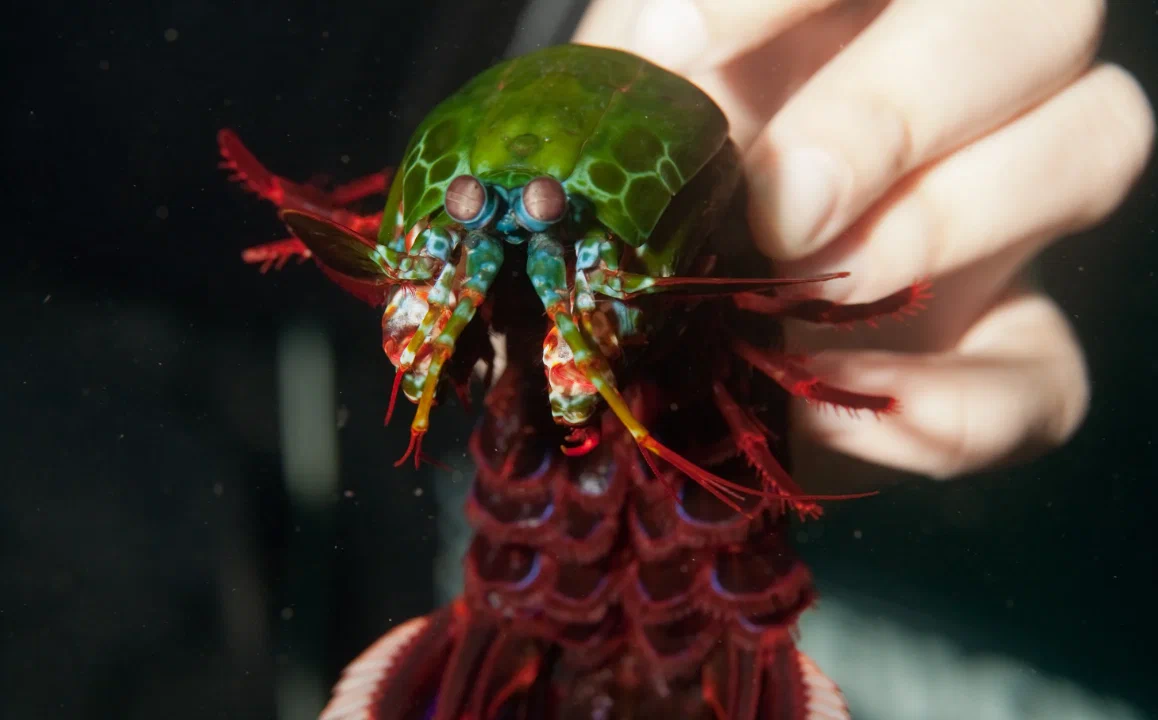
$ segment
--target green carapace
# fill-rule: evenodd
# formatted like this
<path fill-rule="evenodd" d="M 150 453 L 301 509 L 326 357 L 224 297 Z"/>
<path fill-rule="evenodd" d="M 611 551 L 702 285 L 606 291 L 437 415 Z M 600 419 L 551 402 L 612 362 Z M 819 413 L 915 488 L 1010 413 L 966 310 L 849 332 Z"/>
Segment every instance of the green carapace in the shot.
<path fill-rule="evenodd" d="M 641 296 L 667 292 L 700 297 L 757 290 L 799 281 L 708 277 L 692 266 L 731 202 L 741 177 L 738 156 L 723 111 L 696 85 L 635 55 L 607 48 L 565 44 L 508 60 L 484 71 L 432 110 L 416 129 L 390 184 L 382 217 L 357 216 L 343 207 L 353 197 L 385 188 L 385 181 L 364 180 L 327 196 L 271 175 L 228 133 L 220 141 L 228 162 L 253 188 L 278 204 L 296 239 L 250 250 L 251 261 L 280 262 L 290 255 L 312 256 L 331 278 L 358 296 L 384 306 L 383 346 L 397 370 L 388 419 L 400 389 L 417 407 L 407 456 L 420 457 L 420 445 L 447 363 L 511 257 L 517 257 L 545 315 L 543 362 L 555 422 L 571 428 L 569 454 L 589 451 L 599 440 L 592 422 L 601 401 L 606 403 L 645 452 L 666 459 L 711 488 L 727 481 L 705 473 L 658 442 L 632 413 L 617 387 L 615 372 L 627 346 L 663 324 L 663 309 L 639 305 Z"/>

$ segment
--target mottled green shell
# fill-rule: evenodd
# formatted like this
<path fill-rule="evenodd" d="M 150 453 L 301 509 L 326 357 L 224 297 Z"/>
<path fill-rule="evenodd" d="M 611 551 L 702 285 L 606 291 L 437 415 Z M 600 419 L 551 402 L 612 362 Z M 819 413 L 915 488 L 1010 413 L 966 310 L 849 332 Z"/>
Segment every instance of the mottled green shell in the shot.
<path fill-rule="evenodd" d="M 590 200 L 598 220 L 630 246 L 645 243 L 673 198 L 724 145 L 729 131 L 725 116 L 710 98 L 690 82 L 636 56 L 616 50 L 576 45 L 550 47 L 501 63 L 479 75 L 434 109 L 416 130 L 395 179 L 389 202 L 403 201 L 405 227 L 441 209 L 446 186 L 456 175 L 468 173 L 511 189 L 538 175 L 551 175 L 563 183 L 569 194 Z M 388 207 L 390 218 L 397 204 Z"/>

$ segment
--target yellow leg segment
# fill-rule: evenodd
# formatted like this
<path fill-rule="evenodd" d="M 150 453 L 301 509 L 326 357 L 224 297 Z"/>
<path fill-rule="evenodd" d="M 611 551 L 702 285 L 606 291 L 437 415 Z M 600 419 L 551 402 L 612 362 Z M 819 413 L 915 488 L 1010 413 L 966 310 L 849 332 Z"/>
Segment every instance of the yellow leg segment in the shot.
<path fill-rule="evenodd" d="M 766 491 L 753 489 L 727 480 L 704 470 L 656 440 L 647 429 L 633 414 L 616 386 L 608 361 L 597 348 L 591 346 L 572 318 L 567 306 L 568 292 L 563 250 L 557 241 L 544 234 L 533 236 L 528 248 L 528 275 L 548 315 L 572 350 L 576 366 L 596 389 L 612 411 L 630 432 L 656 477 L 662 482 L 664 477 L 652 459 L 652 455 L 660 457 L 697 482 L 721 501 L 738 512 L 748 514 L 739 503 L 747 495 L 765 496 Z"/>
<path fill-rule="evenodd" d="M 457 305 L 434 343 L 436 348 L 423 385 L 416 413 L 411 426 L 411 438 L 407 451 L 395 466 L 401 466 L 412 453 L 417 467 L 421 460 L 421 440 L 429 428 L 429 416 L 437 391 L 443 366 L 453 353 L 457 339 L 465 329 L 482 303 L 503 262 L 502 241 L 477 233 L 472 233 L 463 243 L 464 247 L 465 277 L 460 287 Z"/>

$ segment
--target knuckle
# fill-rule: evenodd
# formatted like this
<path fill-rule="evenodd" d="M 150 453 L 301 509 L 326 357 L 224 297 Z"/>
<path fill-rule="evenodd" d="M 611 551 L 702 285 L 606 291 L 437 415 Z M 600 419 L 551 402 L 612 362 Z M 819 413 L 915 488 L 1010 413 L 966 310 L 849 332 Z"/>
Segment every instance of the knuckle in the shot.
<path fill-rule="evenodd" d="M 1138 171 L 1142 169 L 1152 149 L 1155 131 L 1155 117 L 1154 110 L 1145 91 L 1136 77 L 1118 65 L 1108 64 L 1098 68 L 1101 84 L 1099 98 L 1107 126 L 1108 135 L 1122 142 L 1120 161 L 1126 161 Z"/>
<path fill-rule="evenodd" d="M 1045 14 L 1055 17 L 1058 28 L 1075 50 L 1078 58 L 1083 65 L 1089 62 L 1095 55 L 1102 41 L 1107 13 L 1107 0 L 1066 0 L 1062 2 L 1055 0 L 1047 0 L 1041 3 L 1042 10 Z"/>
<path fill-rule="evenodd" d="M 897 99 L 884 92 L 866 92 L 862 91 L 850 97 L 844 108 L 847 119 L 863 120 L 863 127 L 874 128 L 874 155 L 885 177 L 892 178 L 900 177 L 913 170 L 918 160 L 926 150 L 919 142 L 912 123 L 914 112 L 898 103 Z"/>
<path fill-rule="evenodd" d="M 1087 78 L 1086 96 L 1080 113 L 1085 117 L 1082 125 L 1089 134 L 1086 152 L 1092 153 L 1093 171 L 1087 177 L 1101 179 L 1090 193 L 1086 206 L 1079 209 L 1078 223 L 1083 227 L 1099 222 L 1119 206 L 1145 169 L 1153 150 L 1155 134 L 1155 112 L 1143 88 L 1135 77 L 1118 65 L 1103 65 L 1094 69 Z"/>
<path fill-rule="evenodd" d="M 892 149 L 894 161 L 893 173 L 898 176 L 902 175 L 914 169 L 920 158 L 915 134 L 911 119 L 912 115 L 903 111 L 900 107 L 888 103 L 889 113 L 893 118 L 893 126 Z"/>
<path fill-rule="evenodd" d="M 958 224 L 955 220 L 957 213 L 952 204 L 952 198 L 942 194 L 934 184 L 921 182 L 922 177 L 918 176 L 908 180 L 912 202 L 906 220 L 909 252 L 907 254 L 909 275 L 905 276 L 900 287 L 913 282 L 915 277 L 931 268 L 943 268 L 951 266 L 953 260 L 952 253 L 957 249 L 952 241 Z"/>
<path fill-rule="evenodd" d="M 933 479 L 943 481 L 958 478 L 976 469 L 979 464 L 979 458 L 984 458 L 987 454 L 984 450 L 986 444 L 982 439 L 984 427 L 979 427 L 976 398 L 962 387 L 954 389 L 943 401 L 945 417 L 951 421 L 946 424 L 950 431 L 936 434 L 939 447 L 937 449 L 938 465 L 928 472 Z"/>
<path fill-rule="evenodd" d="M 1052 70 L 1062 70 L 1065 75 L 1075 75 L 1092 62 L 1102 41 L 1106 17 L 1106 0 L 1038 0 L 1033 3 L 1006 2 L 1001 0 L 989 0 L 986 6 L 1003 17 L 1016 13 L 1016 17 L 1032 35 L 1027 34 L 1023 45 L 1033 56 L 1048 58 Z"/>

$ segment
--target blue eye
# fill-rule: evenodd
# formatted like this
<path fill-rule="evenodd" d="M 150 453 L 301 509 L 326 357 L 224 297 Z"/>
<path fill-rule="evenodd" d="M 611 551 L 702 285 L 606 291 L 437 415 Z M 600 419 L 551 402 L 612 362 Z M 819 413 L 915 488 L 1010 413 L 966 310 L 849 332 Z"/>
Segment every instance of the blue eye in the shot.
<path fill-rule="evenodd" d="M 513 193 L 514 196 L 512 206 L 519 224 L 531 232 L 541 232 L 562 219 L 566 213 L 568 202 L 566 192 L 559 181 L 549 176 L 542 176 L 532 180 L 524 186 L 520 192 Z"/>
<path fill-rule="evenodd" d="M 491 221 L 495 214 L 497 206 L 497 198 L 481 181 L 471 175 L 461 175 L 453 179 L 445 191 L 444 207 L 448 215 L 454 220 L 470 230 L 481 228 Z"/>

